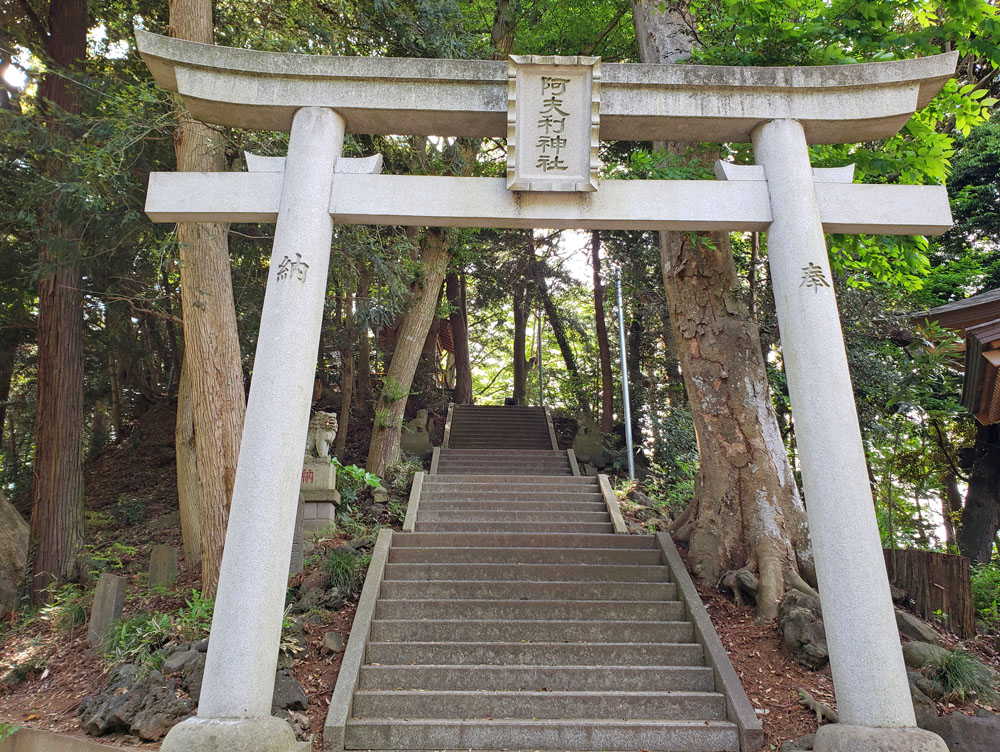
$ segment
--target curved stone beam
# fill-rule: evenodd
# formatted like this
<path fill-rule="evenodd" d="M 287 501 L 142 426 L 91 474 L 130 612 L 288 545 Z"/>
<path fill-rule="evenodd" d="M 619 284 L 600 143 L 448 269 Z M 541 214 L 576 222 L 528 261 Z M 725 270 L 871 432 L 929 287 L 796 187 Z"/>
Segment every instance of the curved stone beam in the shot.
<path fill-rule="evenodd" d="M 138 50 L 160 86 L 180 94 L 192 115 L 201 121 L 245 128 L 289 131 L 294 110 L 308 106 L 331 107 L 344 117 L 349 133 L 491 137 L 506 137 L 508 63 L 498 61 L 343 57 L 263 52 L 197 43 L 136 31 Z M 771 68 L 692 65 L 602 64 L 601 138 L 607 140 L 749 142 L 753 127 L 779 117 L 801 121 L 809 143 L 853 143 L 890 137 L 902 127 L 914 111 L 925 105 L 954 73 L 958 52 L 908 60 L 833 66 Z"/>

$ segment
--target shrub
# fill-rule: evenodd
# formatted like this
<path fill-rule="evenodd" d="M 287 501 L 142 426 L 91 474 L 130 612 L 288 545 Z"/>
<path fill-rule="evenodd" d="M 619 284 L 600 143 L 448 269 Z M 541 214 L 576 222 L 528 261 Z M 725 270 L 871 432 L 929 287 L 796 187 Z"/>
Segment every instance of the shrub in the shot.
<path fill-rule="evenodd" d="M 144 521 L 146 514 L 145 505 L 145 501 L 141 498 L 124 494 L 120 494 L 112 510 L 112 515 L 122 526 L 134 526 Z"/>
<path fill-rule="evenodd" d="M 50 624 L 57 630 L 63 632 L 68 632 L 77 626 L 86 622 L 91 595 L 78 584 L 70 583 L 62 585 L 51 585 L 47 590 L 49 594 L 48 605 L 42 607 L 39 612 L 40 618 Z"/>
<path fill-rule="evenodd" d="M 1000 700 L 1000 693 L 998 693 L 998 676 L 996 672 L 967 651 L 961 649 L 957 649 L 929 664 L 928 676 L 940 682 L 944 688 L 947 695 L 954 697 L 963 702 L 971 695 L 981 702 L 995 703 Z"/>
<path fill-rule="evenodd" d="M 977 615 L 986 623 L 995 627 L 1000 627 L 1000 584 L 1000 563 L 973 565 L 971 574 L 972 590 Z"/>
<path fill-rule="evenodd" d="M 157 652 L 169 642 L 171 637 L 171 618 L 169 614 L 157 613 L 153 614 L 137 614 L 116 624 L 110 632 L 104 644 L 105 655 L 113 664 L 133 663 L 141 667 L 156 668 L 162 661 L 162 654 L 156 656 Z"/>
<path fill-rule="evenodd" d="M 331 586 L 338 588 L 351 595 L 357 593 L 363 582 L 370 558 L 370 556 L 361 556 L 351 549 L 342 547 L 331 551 L 326 557 L 323 563 L 323 569 L 331 577 Z"/>

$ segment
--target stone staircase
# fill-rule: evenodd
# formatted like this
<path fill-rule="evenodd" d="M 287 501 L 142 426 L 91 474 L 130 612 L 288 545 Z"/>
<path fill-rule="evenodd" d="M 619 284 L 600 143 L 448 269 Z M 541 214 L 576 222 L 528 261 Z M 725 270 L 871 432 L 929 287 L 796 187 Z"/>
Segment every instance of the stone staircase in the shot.
<path fill-rule="evenodd" d="M 453 407 L 442 448 L 436 451 L 432 473 L 416 477 L 404 533 L 380 533 L 332 701 L 324 735 L 324 749 L 393 750 L 673 750 L 677 752 L 736 752 L 757 749 L 763 741 L 761 728 L 668 536 L 617 535 L 607 480 L 578 476 L 571 454 L 557 451 L 548 415 L 541 408 Z"/>

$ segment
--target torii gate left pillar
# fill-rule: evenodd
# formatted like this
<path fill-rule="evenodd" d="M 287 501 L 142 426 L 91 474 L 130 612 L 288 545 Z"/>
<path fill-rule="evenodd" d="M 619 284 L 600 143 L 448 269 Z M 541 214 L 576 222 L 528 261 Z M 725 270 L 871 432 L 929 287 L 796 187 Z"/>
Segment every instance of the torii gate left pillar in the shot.
<path fill-rule="evenodd" d="M 182 752 L 284 752 L 295 748 L 296 739 L 287 721 L 271 716 L 271 704 L 282 624 L 289 558 L 294 530 L 296 505 L 275 502 L 297 496 L 311 404 L 311 395 L 324 306 L 333 226 L 329 206 L 334 171 L 344 143 L 344 119 L 330 108 L 307 107 L 298 110 L 293 118 L 249 398 L 213 617 L 213 624 L 197 716 L 174 727 L 163 742 L 163 750 Z"/>

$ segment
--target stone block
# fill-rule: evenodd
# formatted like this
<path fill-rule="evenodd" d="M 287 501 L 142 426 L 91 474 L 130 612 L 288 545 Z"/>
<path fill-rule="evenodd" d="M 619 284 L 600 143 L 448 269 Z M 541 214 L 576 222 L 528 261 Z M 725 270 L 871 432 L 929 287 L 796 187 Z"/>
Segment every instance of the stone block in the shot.
<path fill-rule="evenodd" d="M 102 573 L 98 581 L 92 605 L 90 618 L 88 624 L 88 644 L 93 647 L 99 646 L 106 638 L 111 625 L 115 622 L 120 620 L 125 600 L 126 580 L 122 577 L 108 573 Z"/>
<path fill-rule="evenodd" d="M 149 588 L 162 587 L 168 588 L 173 586 L 178 576 L 178 556 L 177 551 L 174 547 L 167 545 L 153 546 L 150 559 L 148 582 Z"/>
<path fill-rule="evenodd" d="M 317 532 L 327 526 L 336 522 L 336 503 L 329 501 L 307 501 L 305 503 L 303 530 L 305 535 Z"/>
<path fill-rule="evenodd" d="M 289 569 L 289 576 L 294 575 L 303 571 L 304 565 L 304 548 L 303 544 L 304 534 L 305 509 L 306 505 L 303 496 L 299 494 L 297 500 L 297 508 Z"/>
<path fill-rule="evenodd" d="M 303 465 L 300 487 L 300 491 L 306 502 L 315 501 L 329 501 L 335 503 L 339 502 L 340 495 L 336 488 L 336 481 L 337 477 L 336 468 L 325 458 L 306 458 Z"/>

